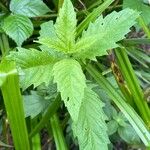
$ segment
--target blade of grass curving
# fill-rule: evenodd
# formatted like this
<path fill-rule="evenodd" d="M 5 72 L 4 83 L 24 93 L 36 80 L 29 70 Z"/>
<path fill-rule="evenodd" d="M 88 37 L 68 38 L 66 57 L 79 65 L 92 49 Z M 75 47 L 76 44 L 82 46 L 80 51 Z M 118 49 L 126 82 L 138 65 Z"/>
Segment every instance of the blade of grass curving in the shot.
<path fill-rule="evenodd" d="M 56 146 L 57 149 L 60 150 L 68 150 L 67 145 L 65 141 L 64 135 L 63 134 L 62 127 L 60 125 L 59 119 L 56 113 L 51 117 L 50 121 L 53 134 Z"/>
<path fill-rule="evenodd" d="M 1 88 L 4 102 L 8 118 L 14 143 L 15 147 L 16 150 L 30 150 L 30 146 L 29 143 L 27 130 L 25 120 L 24 112 L 23 103 L 20 91 L 19 84 L 19 78 L 16 70 L 14 65 L 10 64 L 9 66 L 9 64 L 5 66 L 7 69 L 8 73 L 6 74 L 6 78 L 5 82 L 2 86 Z"/>
<path fill-rule="evenodd" d="M 145 22 L 143 18 L 141 17 L 139 17 L 138 20 L 139 25 L 142 27 L 148 38 L 150 38 L 150 31 Z"/>
<path fill-rule="evenodd" d="M 115 50 L 116 58 L 117 56 L 117 61 L 119 65 L 121 72 L 123 76 L 126 81 L 128 87 L 133 96 L 134 103 L 135 103 L 140 113 L 140 114 L 145 122 L 148 126 L 149 128 L 150 126 L 150 110 L 146 101 L 144 97 L 144 95 L 141 88 L 133 69 L 129 59 L 127 55 L 126 49 L 124 48 L 119 48 Z"/>
<path fill-rule="evenodd" d="M 93 21 L 106 9 L 114 0 L 106 0 L 105 2 L 95 9 L 92 11 L 94 12 L 92 12 L 78 25 L 77 30 L 77 37 L 81 34 L 83 30 L 87 28 L 90 22 Z"/>
<path fill-rule="evenodd" d="M 150 42 L 150 38 L 134 38 L 130 39 L 125 39 L 123 40 L 123 44 L 125 44 L 129 46 L 141 44 L 149 44 Z"/>
<path fill-rule="evenodd" d="M 123 98 L 116 90 L 111 84 L 111 83 L 102 76 L 102 74 L 97 71 L 93 66 L 93 65 L 90 64 L 86 66 L 86 68 L 90 75 L 96 80 L 100 87 L 101 87 L 106 91 L 109 96 L 117 106 L 123 113 L 126 117 L 135 130 L 136 132 L 139 136 L 145 145 L 145 146 L 149 147 L 150 145 L 150 134 L 141 118 L 140 118 L 131 106 L 127 104 Z"/>
<path fill-rule="evenodd" d="M 59 93 L 58 95 L 52 104 L 51 103 L 47 110 L 45 114 L 43 115 L 41 120 L 40 121 L 31 132 L 29 135 L 30 139 L 31 138 L 43 128 L 49 120 L 51 116 L 55 113 L 60 106 L 61 102 L 61 98 Z"/>

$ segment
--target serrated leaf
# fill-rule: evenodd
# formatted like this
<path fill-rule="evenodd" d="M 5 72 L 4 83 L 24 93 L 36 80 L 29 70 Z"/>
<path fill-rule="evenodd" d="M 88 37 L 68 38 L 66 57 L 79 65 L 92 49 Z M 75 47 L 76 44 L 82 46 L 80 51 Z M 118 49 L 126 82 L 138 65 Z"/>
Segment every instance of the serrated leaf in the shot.
<path fill-rule="evenodd" d="M 131 0 L 133 1 L 129 0 L 124 0 L 123 3 L 123 7 L 126 8 L 130 8 L 134 10 L 136 10 L 142 13 L 141 14 L 141 15 L 147 25 L 150 24 L 150 6 L 149 6 L 145 4 L 144 4 L 142 0 Z"/>
<path fill-rule="evenodd" d="M 83 32 L 81 40 L 78 41 L 76 45 L 78 48 L 78 52 L 73 56 L 83 59 L 87 58 L 90 59 L 94 59 L 96 55 L 97 56 L 100 56 L 107 55 L 107 50 L 110 49 L 111 49 L 119 46 L 115 43 L 125 38 L 125 35 L 130 31 L 129 28 L 135 24 L 135 20 L 138 16 L 139 15 L 137 12 L 130 9 L 126 9 L 119 12 L 113 12 L 104 18 L 101 16 L 93 23 L 90 24 L 87 30 Z M 85 42 L 82 41 L 87 41 L 89 40 L 89 45 L 88 42 L 83 43 Z M 90 39 L 91 36 L 91 40 L 88 39 Z"/>
<path fill-rule="evenodd" d="M 88 88 L 85 89 L 85 94 L 80 111 L 78 121 L 75 123 L 73 123 L 73 129 L 75 136 L 77 136 L 80 148 L 80 150 L 100 150 L 98 149 L 104 150 L 108 150 L 107 145 L 109 142 L 108 136 L 107 133 L 107 126 L 105 122 L 106 118 L 105 113 L 104 115 L 102 107 L 105 105 L 100 101 L 100 100 L 95 92 Z"/>
<path fill-rule="evenodd" d="M 56 33 L 58 37 L 61 41 L 63 41 L 67 48 L 66 50 L 69 51 L 73 48 L 75 43 L 76 27 L 77 22 L 76 18 L 76 14 L 74 10 L 74 8 L 70 0 L 64 0 L 63 6 L 60 10 L 60 12 L 55 24 L 55 27 Z"/>
<path fill-rule="evenodd" d="M 21 15 L 11 15 L 9 16 L 5 19 L 4 20 L 3 26 L 2 27 L 5 32 L 16 42 L 18 46 L 21 46 L 24 41 L 30 36 L 31 36 L 33 31 L 33 27 L 32 23 L 29 18 L 26 17 Z"/>
<path fill-rule="evenodd" d="M 41 29 L 39 33 L 40 33 L 40 35 L 39 39 L 43 39 L 43 38 L 47 39 L 50 38 L 54 40 L 54 39 L 57 40 L 57 35 L 56 35 L 54 26 L 53 21 L 50 21 L 46 22 L 42 24 L 41 25 Z M 59 48 L 58 48 L 56 43 L 55 42 L 52 48 L 47 47 L 49 46 L 41 45 L 40 48 L 41 50 L 48 51 L 51 55 L 55 57 L 59 57 L 62 58 L 64 54 L 62 52 L 54 50 L 55 49 L 59 49 L 60 47 L 58 44 Z"/>
<path fill-rule="evenodd" d="M 36 87 L 42 83 L 46 83 L 47 86 L 52 79 L 52 69 L 54 64 L 57 60 L 55 59 L 46 52 L 35 50 L 37 49 L 30 49 L 18 48 L 19 51 L 17 52 L 12 52 L 9 58 L 15 60 L 18 67 L 19 67 L 22 69 L 21 76 L 21 84 L 23 89 L 25 89 L 31 85 L 32 85 L 33 83 L 34 87 Z"/>
<path fill-rule="evenodd" d="M 65 48 L 66 50 L 65 44 L 61 41 L 59 40 L 55 31 L 54 25 L 52 21 L 48 21 L 50 22 L 43 23 L 41 26 L 39 41 L 35 41 L 38 43 L 42 44 L 42 47 L 46 47 L 46 50 L 48 47 L 50 52 L 51 51 L 55 50 L 57 52 L 55 53 L 60 52 L 66 51 Z"/>
<path fill-rule="evenodd" d="M 76 14 L 74 10 L 73 6 L 70 0 L 64 0 L 64 2 L 62 8 L 60 9 L 59 16 L 58 16 L 55 24 L 53 28 L 51 25 L 51 29 L 55 31 L 53 33 L 57 35 L 57 37 L 51 38 L 52 37 L 46 38 L 40 38 L 38 42 L 50 48 L 52 48 L 56 50 L 57 51 L 61 51 L 65 53 L 71 53 L 75 51 L 75 44 L 76 26 L 77 22 L 76 18 Z"/>
<path fill-rule="evenodd" d="M 42 15 L 43 15 L 51 10 L 45 5 L 47 4 L 44 4 L 42 0 L 11 0 L 10 5 L 10 9 L 14 14 L 18 14 L 23 15 L 29 17 L 36 17 Z"/>
<path fill-rule="evenodd" d="M 80 65 L 76 60 L 70 59 L 65 59 L 60 61 L 55 64 L 53 69 L 54 81 L 55 82 L 57 83 L 57 88 L 61 93 L 62 100 L 64 100 L 64 102 L 73 120 L 76 121 L 78 118 L 79 111 L 81 106 L 82 100 L 84 96 L 84 88 L 86 87 L 85 78 Z"/>
<path fill-rule="evenodd" d="M 37 115 L 45 111 L 45 110 L 50 103 L 50 102 L 49 100 L 45 100 L 43 97 L 43 96 L 38 95 L 37 92 L 33 91 L 32 90 L 31 95 L 25 95 L 24 98 L 24 102 L 25 116 L 28 117 L 30 116 L 32 118 L 36 117 Z"/>

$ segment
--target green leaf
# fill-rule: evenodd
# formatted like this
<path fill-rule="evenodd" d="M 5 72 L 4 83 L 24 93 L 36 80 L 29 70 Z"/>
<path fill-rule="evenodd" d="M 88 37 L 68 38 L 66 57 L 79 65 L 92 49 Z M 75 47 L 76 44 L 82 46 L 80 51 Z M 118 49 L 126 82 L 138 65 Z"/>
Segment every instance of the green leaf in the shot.
<path fill-rule="evenodd" d="M 107 55 L 107 51 L 105 51 L 119 46 L 119 45 L 115 43 L 125 38 L 125 35 L 130 31 L 129 28 L 133 25 L 135 24 L 135 20 L 138 16 L 138 14 L 137 12 L 130 9 L 126 9 L 119 12 L 113 12 L 104 18 L 101 16 L 93 23 L 90 24 L 87 30 L 83 32 L 82 37 L 77 43 L 76 45 L 78 48 L 78 52 L 73 56 L 83 59 L 87 58 L 90 59 L 94 59 L 96 55 L 97 56 L 100 56 Z M 91 41 L 90 39 L 91 37 Z M 88 42 L 89 40 L 89 44 Z"/>
<path fill-rule="evenodd" d="M 49 84 L 52 79 L 52 69 L 54 64 L 57 60 L 51 56 L 48 52 L 40 51 L 39 51 L 35 49 L 30 49 L 18 48 L 19 51 L 17 52 L 12 52 L 9 58 L 16 61 L 17 66 L 21 68 L 22 69 L 21 76 L 21 84 L 23 89 L 25 89 L 31 85 L 34 84 L 34 87 L 36 87 L 42 83 L 44 83 L 47 85 Z"/>
<path fill-rule="evenodd" d="M 2 27 L 5 32 L 16 42 L 18 46 L 21 46 L 24 41 L 30 36 L 32 35 L 33 30 L 33 26 L 31 21 L 27 17 L 20 15 L 11 15 L 9 16 L 5 19 L 4 20 L 3 26 Z"/>
<path fill-rule="evenodd" d="M 93 12 L 92 12 L 78 25 L 77 30 L 77 36 L 81 34 L 84 29 L 86 29 L 91 21 L 95 21 L 96 20 L 98 16 L 100 16 L 101 13 L 115 0 L 105 0 L 105 2 L 103 2 L 105 3 L 99 2 L 102 3 L 102 4 L 98 6 L 98 7 L 93 10 Z"/>
<path fill-rule="evenodd" d="M 48 36 L 48 38 L 44 37 L 39 39 L 38 43 L 40 43 L 48 47 L 56 50 L 57 51 L 61 51 L 65 53 L 73 53 L 71 52 L 75 51 L 75 44 L 76 26 L 77 22 L 76 18 L 76 14 L 74 10 L 73 6 L 70 0 L 64 0 L 64 2 L 62 8 L 60 10 L 59 15 L 54 26 L 52 25 L 54 24 L 50 23 L 51 24 L 50 28 L 51 28 L 52 31 L 51 32 L 52 35 Z M 48 30 L 49 32 L 50 30 L 50 29 Z M 52 37 L 53 35 L 53 39 Z"/>
<path fill-rule="evenodd" d="M 46 43 L 48 38 L 50 39 L 57 40 L 55 41 L 59 40 L 57 38 L 56 32 L 55 34 L 55 29 L 53 23 L 53 21 L 47 21 L 49 22 L 44 22 L 46 23 L 41 24 L 41 29 L 39 33 L 40 33 L 40 35 L 39 39 L 43 40 L 41 39 L 45 38 L 46 39 Z M 57 42 L 54 42 L 53 47 L 52 44 L 50 49 L 48 46 L 42 45 L 40 47 L 41 50 L 48 51 L 50 54 L 51 52 L 51 55 L 57 58 L 59 57 L 61 58 L 65 55 L 60 51 L 56 51 L 57 49 L 61 50 L 61 48 Z"/>
<path fill-rule="evenodd" d="M 50 51 L 53 53 L 58 53 L 66 51 L 66 48 L 64 43 L 60 41 L 56 34 L 54 25 L 52 21 L 48 21 L 50 22 L 46 22 L 41 25 L 41 27 L 39 41 L 35 41 L 38 43 L 42 44 L 42 48 L 49 49 L 49 51 Z M 52 52 L 53 50 L 54 52 Z"/>
<path fill-rule="evenodd" d="M 149 6 L 145 4 L 140 0 L 131 0 L 133 1 L 129 0 L 124 0 L 123 3 L 123 7 L 126 8 L 130 8 L 138 11 L 141 12 L 141 15 L 147 25 L 150 23 L 150 6 Z"/>
<path fill-rule="evenodd" d="M 130 144 L 134 144 L 132 143 L 136 144 L 139 144 L 140 142 L 140 140 L 138 136 L 132 126 L 128 124 L 126 127 L 120 127 L 118 130 L 118 132 L 121 138 L 125 141 Z"/>
<path fill-rule="evenodd" d="M 29 17 L 36 17 L 42 15 L 43 15 L 51 10 L 44 4 L 42 0 L 11 0 L 10 5 L 10 9 L 14 14 L 18 14 L 23 15 Z"/>
<path fill-rule="evenodd" d="M 54 26 L 53 21 L 47 21 L 49 22 L 43 22 L 45 23 L 41 24 L 41 27 L 40 25 L 41 29 L 39 33 L 40 33 L 40 35 L 39 39 L 46 38 L 57 38 L 57 35 L 56 35 Z"/>
<path fill-rule="evenodd" d="M 74 121 L 77 121 L 83 97 L 84 97 L 84 88 L 86 87 L 85 78 L 80 65 L 76 60 L 70 59 L 65 59 L 60 61 L 55 64 L 53 69 L 54 81 L 55 82 L 57 83 L 57 88 L 61 93 L 62 101 L 63 99 L 71 116 Z"/>
<path fill-rule="evenodd" d="M 118 123 L 114 120 L 112 120 L 107 123 L 108 131 L 108 135 L 112 135 L 113 134 L 117 131 L 118 127 Z"/>
<path fill-rule="evenodd" d="M 78 121 L 74 123 L 73 124 L 73 129 L 75 136 L 77 136 L 80 148 L 80 150 L 89 150 L 93 149 L 94 150 L 99 150 L 101 147 L 101 150 L 108 150 L 107 145 L 109 142 L 108 136 L 107 133 L 107 126 L 105 122 L 106 118 L 102 108 L 104 106 L 103 104 L 98 97 L 97 94 L 90 89 L 88 88 L 85 89 L 85 94 L 80 111 Z"/>
<path fill-rule="evenodd" d="M 55 24 L 55 28 L 58 38 L 65 44 L 67 49 L 66 50 L 67 52 L 71 50 L 72 50 L 72 47 L 73 49 L 75 43 L 76 27 L 77 22 L 76 18 L 76 14 L 74 10 L 74 8 L 70 0 L 64 0 L 64 2 L 62 8 L 61 7 L 60 12 Z"/>
<path fill-rule="evenodd" d="M 50 102 L 49 100 L 45 100 L 42 96 L 38 95 L 37 92 L 33 91 L 31 91 L 31 95 L 25 95 L 24 97 L 24 101 L 25 115 L 26 117 L 30 116 L 32 118 L 36 117 L 36 116 L 42 112 L 44 112 L 50 103 Z"/>

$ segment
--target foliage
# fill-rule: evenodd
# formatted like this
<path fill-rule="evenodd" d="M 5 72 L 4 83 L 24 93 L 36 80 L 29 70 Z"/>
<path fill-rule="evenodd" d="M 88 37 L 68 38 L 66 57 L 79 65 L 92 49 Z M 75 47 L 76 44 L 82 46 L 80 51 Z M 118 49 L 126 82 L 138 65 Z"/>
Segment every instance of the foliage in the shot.
<path fill-rule="evenodd" d="M 149 39 L 125 39 L 130 31 L 132 26 L 136 25 L 136 21 L 140 16 L 139 23 L 149 38 L 150 32 L 148 26 L 145 25 L 150 22 L 148 13 L 150 9 L 148 5 L 139 0 L 135 0 L 131 2 L 127 0 L 113 2 L 113 0 L 99 1 L 93 3 L 87 0 L 83 4 L 80 0 L 80 5 L 76 5 L 78 0 L 64 0 L 54 1 L 52 6 L 47 0 L 45 3 L 41 0 L 11 0 L 9 4 L 4 1 L 0 2 L 0 47 L 2 54 L 0 69 L 0 84 L 5 107 L 0 105 L 0 112 L 6 110 L 16 150 L 24 150 L 37 149 L 41 149 L 40 138 L 40 129 L 46 129 L 50 138 L 54 139 L 56 148 L 66 150 L 71 147 L 72 143 L 78 145 L 81 150 L 101 149 L 106 150 L 114 143 L 114 139 L 120 139 L 121 143 L 126 143 L 142 147 L 150 148 L 150 135 L 149 131 L 150 121 L 150 111 L 147 99 L 147 87 L 149 83 L 149 56 L 137 46 L 144 42 L 149 44 Z M 0 145 L 5 146 L 9 146 L 9 142 L 1 140 Z M 7 70 L 7 66 L 12 66 L 13 70 Z M 84 9 L 81 11 L 77 8 L 81 5 Z M 50 18 L 57 16 L 56 21 Z M 18 126 L 15 128 L 17 121 L 19 117 Z M 20 87 L 24 95 L 20 94 Z M 141 64 L 142 71 L 138 69 Z M 58 15 L 53 13 L 58 10 Z M 130 61 L 127 54 L 131 57 L 131 63 Z M 142 91 L 142 88 L 146 88 L 145 92 Z M 15 94 L 10 94 L 12 89 Z M 123 4 L 124 9 L 119 8 Z M 20 143 L 23 136 L 23 144 Z M 141 82 L 139 84 L 137 75 Z M 5 131 L 3 125 L 1 129 Z M 17 132 L 21 128 L 21 133 Z M 13 99 L 15 99 L 13 107 Z M 10 91 L 9 86 L 12 88 Z"/>

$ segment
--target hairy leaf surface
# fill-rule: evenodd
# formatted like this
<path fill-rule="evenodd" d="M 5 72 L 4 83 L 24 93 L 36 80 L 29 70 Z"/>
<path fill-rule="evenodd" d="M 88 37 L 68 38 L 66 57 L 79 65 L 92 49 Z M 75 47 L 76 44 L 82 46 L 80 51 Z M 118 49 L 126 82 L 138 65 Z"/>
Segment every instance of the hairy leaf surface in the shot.
<path fill-rule="evenodd" d="M 83 32 L 82 37 L 77 43 L 76 46 L 78 47 L 78 51 L 80 51 L 74 55 L 77 57 L 81 57 L 79 58 L 83 59 L 87 58 L 92 59 L 96 56 L 108 55 L 106 50 L 118 47 L 118 44 L 115 43 L 125 38 L 125 35 L 130 31 L 129 28 L 135 24 L 135 20 L 138 16 L 138 13 L 130 9 L 126 9 L 119 12 L 113 12 L 104 18 L 101 16 L 93 23 L 90 24 L 87 30 Z M 88 43 L 88 39 L 89 41 L 89 45 Z M 91 40 L 89 40 L 90 39 L 91 37 Z"/>
<path fill-rule="evenodd" d="M 44 4 L 42 0 L 11 0 L 10 5 L 10 9 L 14 14 L 18 14 L 30 17 L 34 17 L 42 15 L 48 12 L 49 10 L 49 8 Z"/>
<path fill-rule="evenodd" d="M 86 87 L 85 78 L 85 77 L 82 71 L 80 64 L 76 61 L 72 59 L 65 59 L 60 61 L 55 64 L 53 70 L 54 80 L 57 84 L 58 91 L 62 92 L 61 93 L 61 96 L 71 116 L 74 121 L 77 121 L 79 112 L 81 106 L 82 100 L 84 96 L 84 88 Z"/>
<path fill-rule="evenodd" d="M 18 66 L 19 67 L 21 68 L 23 72 L 21 74 L 21 84 L 23 89 L 25 89 L 31 85 L 34 84 L 34 87 L 36 87 L 42 83 L 45 82 L 47 86 L 52 79 L 52 69 L 54 64 L 57 60 L 55 59 L 46 52 L 40 51 L 34 49 L 30 49 L 30 50 L 22 48 L 18 48 L 19 51 L 17 52 L 12 52 L 10 56 L 8 56 L 12 58 L 11 59 L 15 60 Z"/>
<path fill-rule="evenodd" d="M 3 26 L 2 27 L 5 32 L 16 42 L 18 46 L 21 46 L 24 41 L 30 36 L 31 36 L 31 35 L 33 31 L 33 27 L 32 23 L 29 18 L 26 17 L 21 15 L 11 15 L 9 16 L 5 19 L 4 20 Z"/>
<path fill-rule="evenodd" d="M 70 0 L 64 0 L 64 2 L 62 8 L 61 7 L 59 15 L 54 26 L 53 27 L 52 22 L 50 28 L 52 29 L 51 33 L 53 34 L 53 39 L 52 37 L 46 38 L 40 38 L 38 42 L 50 48 L 52 48 L 56 50 L 57 51 L 63 51 L 65 53 L 73 53 L 71 52 L 75 51 L 75 44 L 76 26 L 77 22 L 76 18 L 76 14 L 74 10 L 73 6 Z"/>
<path fill-rule="evenodd" d="M 73 6 L 70 0 L 64 0 L 63 6 L 61 10 L 60 8 L 60 12 L 58 17 L 56 21 L 55 27 L 58 38 L 65 44 L 67 49 L 66 50 L 66 51 L 70 51 L 74 46 L 75 42 L 76 26 L 77 22 L 76 18 L 76 14 L 74 10 Z"/>
<path fill-rule="evenodd" d="M 54 25 L 52 21 L 48 21 L 50 22 L 43 23 L 41 26 L 39 41 L 35 41 L 38 43 L 43 44 L 41 45 L 46 47 L 46 50 L 48 47 L 50 51 L 56 50 L 55 51 L 57 52 L 55 53 L 60 52 L 64 52 L 66 51 L 66 47 L 64 43 L 60 40 L 59 39 L 57 36 Z"/>
<path fill-rule="evenodd" d="M 80 109 L 78 121 L 75 123 L 73 123 L 73 129 L 75 136 L 77 136 L 81 150 L 100 150 L 98 149 L 104 150 L 108 150 L 107 145 L 109 142 L 109 140 L 107 134 L 107 126 L 105 122 L 106 118 L 102 108 L 104 106 L 103 104 L 98 97 L 98 95 L 89 88 L 86 88 L 85 90 L 85 94 L 84 98 L 82 102 L 81 109 Z"/>

